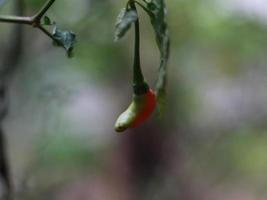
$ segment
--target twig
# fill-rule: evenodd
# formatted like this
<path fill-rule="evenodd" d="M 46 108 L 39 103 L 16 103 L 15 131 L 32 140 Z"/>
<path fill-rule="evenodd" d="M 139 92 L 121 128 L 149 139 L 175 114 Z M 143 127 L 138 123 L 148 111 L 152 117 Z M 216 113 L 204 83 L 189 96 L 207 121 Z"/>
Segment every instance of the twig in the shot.
<path fill-rule="evenodd" d="M 59 43 L 53 36 L 50 32 L 45 29 L 42 25 L 38 24 L 36 27 L 40 29 L 40 30 L 54 41 L 54 42 Z"/>
<path fill-rule="evenodd" d="M 52 34 L 47 31 L 41 24 L 40 20 L 53 4 L 56 0 L 47 0 L 45 4 L 42 7 L 35 15 L 31 16 L 8 16 L 10 15 L 4 16 L 0 16 L 0 23 L 10 23 L 23 24 L 30 25 L 34 27 L 38 28 L 44 33 L 52 39 L 54 40 L 52 41 L 57 41 L 53 38 Z"/>
<path fill-rule="evenodd" d="M 55 1 L 56 0 L 48 0 L 43 6 L 37 13 L 34 18 L 35 21 L 37 21 L 41 19 L 51 6 L 52 6 Z"/>
<path fill-rule="evenodd" d="M 33 21 L 33 18 L 32 17 L 28 17 L 12 16 L 0 16 L 0 22 L 6 23 L 10 23 L 25 24 L 32 25 Z"/>
<path fill-rule="evenodd" d="M 146 12 L 147 12 L 148 15 L 151 15 L 152 14 L 150 10 L 145 7 L 144 5 L 139 2 L 135 0 L 134 2 L 138 5 Z M 144 0 L 144 2 L 145 2 L 145 1 Z"/>

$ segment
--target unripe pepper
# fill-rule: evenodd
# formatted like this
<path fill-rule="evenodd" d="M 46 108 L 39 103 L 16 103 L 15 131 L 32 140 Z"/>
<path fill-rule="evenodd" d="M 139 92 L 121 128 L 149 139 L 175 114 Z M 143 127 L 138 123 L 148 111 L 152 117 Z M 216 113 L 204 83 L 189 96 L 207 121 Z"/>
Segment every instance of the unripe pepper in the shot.
<path fill-rule="evenodd" d="M 118 133 L 124 131 L 128 128 L 133 128 L 138 126 L 146 120 L 152 114 L 156 107 L 156 96 L 152 89 L 150 89 L 148 85 L 145 81 L 142 72 L 140 61 L 140 39 L 139 22 L 138 18 L 135 23 L 135 50 L 134 54 L 133 75 L 133 90 L 134 92 L 132 102 L 127 109 L 127 110 L 122 113 L 117 120 L 115 124 L 115 129 Z M 134 1 L 130 1 L 129 4 L 131 8 L 137 12 L 135 6 Z"/>

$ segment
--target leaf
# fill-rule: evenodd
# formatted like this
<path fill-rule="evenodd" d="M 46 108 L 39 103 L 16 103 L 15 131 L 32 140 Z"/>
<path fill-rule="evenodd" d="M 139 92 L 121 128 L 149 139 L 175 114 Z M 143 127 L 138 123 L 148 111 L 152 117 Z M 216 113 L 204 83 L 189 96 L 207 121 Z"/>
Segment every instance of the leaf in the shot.
<path fill-rule="evenodd" d="M 149 14 L 152 26 L 153 26 L 156 37 L 156 41 L 160 52 L 160 63 L 157 82 L 156 85 L 156 90 L 158 101 L 159 108 L 160 114 L 164 111 L 166 95 L 167 75 L 167 64 L 169 57 L 169 55 L 170 41 L 168 28 L 166 20 L 166 15 L 167 13 L 165 0 L 152 0 L 148 2 L 147 3 L 147 8 L 149 11 L 148 15 Z"/>
<path fill-rule="evenodd" d="M 44 16 L 44 17 L 43 21 L 44 25 L 52 25 L 53 24 L 51 20 L 48 16 Z"/>
<path fill-rule="evenodd" d="M 75 43 L 76 41 L 76 36 L 73 32 L 67 31 L 62 31 L 57 28 L 57 26 L 55 26 L 52 34 L 55 41 L 57 45 L 64 47 L 67 52 L 67 55 L 70 57 L 72 55 L 72 51 Z"/>
<path fill-rule="evenodd" d="M 123 8 L 117 18 L 117 20 L 115 26 L 115 41 L 116 41 L 123 37 L 130 28 L 132 23 L 133 23 L 138 19 L 138 15 L 136 10 L 129 9 Z"/>

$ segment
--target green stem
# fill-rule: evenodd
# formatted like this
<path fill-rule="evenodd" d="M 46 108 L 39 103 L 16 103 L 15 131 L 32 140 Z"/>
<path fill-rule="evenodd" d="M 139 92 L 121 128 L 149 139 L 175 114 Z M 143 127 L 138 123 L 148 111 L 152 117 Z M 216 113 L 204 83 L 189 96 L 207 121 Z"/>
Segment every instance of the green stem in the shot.
<path fill-rule="evenodd" d="M 135 0 L 134 2 L 138 5 L 149 15 L 151 15 L 152 14 L 150 10 L 147 9 L 144 5 L 139 2 Z M 144 0 L 144 2 L 145 2 L 145 1 Z"/>
<path fill-rule="evenodd" d="M 144 78 L 141 67 L 140 56 L 140 34 L 139 19 L 137 19 L 135 23 L 135 38 L 134 55 L 133 74 L 133 81 L 134 93 L 137 94 L 143 94 L 147 92 L 148 88 L 148 87 L 144 79 Z M 130 7 L 137 12 L 136 6 L 134 1 L 130 1 Z"/>
<path fill-rule="evenodd" d="M 137 18 L 137 21 L 135 23 L 135 41 L 134 58 L 134 84 L 139 84 L 144 82 L 144 79 L 141 68 L 140 55 L 140 42 L 139 21 Z"/>

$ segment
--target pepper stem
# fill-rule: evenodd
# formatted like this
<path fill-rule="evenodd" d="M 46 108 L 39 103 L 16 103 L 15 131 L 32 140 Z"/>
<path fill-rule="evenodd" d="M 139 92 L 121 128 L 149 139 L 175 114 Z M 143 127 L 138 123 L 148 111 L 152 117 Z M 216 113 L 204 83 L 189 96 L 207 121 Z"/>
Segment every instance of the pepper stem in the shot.
<path fill-rule="evenodd" d="M 133 74 L 133 86 L 134 92 L 136 95 L 140 95 L 145 94 L 148 90 L 149 88 L 146 82 L 145 82 L 141 67 L 140 56 L 140 31 L 139 24 L 139 20 L 138 18 L 135 22 L 135 38 L 134 55 Z M 137 12 L 136 6 L 134 1 L 130 1 L 130 7 Z"/>

